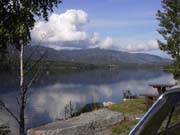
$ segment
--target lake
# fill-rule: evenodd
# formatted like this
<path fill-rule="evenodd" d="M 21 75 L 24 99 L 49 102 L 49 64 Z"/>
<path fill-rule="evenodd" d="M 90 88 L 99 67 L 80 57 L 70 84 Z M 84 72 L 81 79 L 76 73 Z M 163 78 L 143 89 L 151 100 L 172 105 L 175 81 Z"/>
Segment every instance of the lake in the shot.
<path fill-rule="evenodd" d="M 119 70 L 98 70 L 71 72 L 58 72 L 48 73 L 43 76 L 40 80 L 29 89 L 28 96 L 28 103 L 26 109 L 26 122 L 27 128 L 35 127 L 64 117 L 64 106 L 71 101 L 73 104 L 74 108 L 82 108 L 85 104 L 93 102 L 104 102 L 111 101 L 116 103 L 121 102 L 123 98 L 123 94 L 122 94 L 124 90 L 130 90 L 134 94 L 138 95 L 148 93 L 156 93 L 156 90 L 149 86 L 149 84 L 156 83 L 165 83 L 170 84 L 175 83 L 172 73 L 166 73 L 160 70 L 130 69 L 123 69 Z M 11 110 L 18 113 L 17 102 L 16 98 L 18 94 L 18 79 L 15 73 L 9 73 L 1 72 L 0 79 L 0 99 L 4 101 Z M 18 131 L 16 122 L 5 112 L 1 110 L 0 113 L 0 122 L 9 123 L 12 131 L 12 134 L 17 135 L 17 131 Z"/>

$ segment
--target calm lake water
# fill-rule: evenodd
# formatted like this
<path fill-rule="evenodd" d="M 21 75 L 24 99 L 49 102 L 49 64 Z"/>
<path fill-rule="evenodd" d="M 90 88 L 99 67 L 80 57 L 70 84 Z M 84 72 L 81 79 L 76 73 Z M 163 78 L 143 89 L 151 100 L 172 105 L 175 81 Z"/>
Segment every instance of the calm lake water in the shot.
<path fill-rule="evenodd" d="M 122 90 L 129 90 L 133 93 L 138 95 L 145 93 L 156 93 L 156 90 L 147 85 L 154 83 L 166 83 L 170 84 L 175 83 L 175 81 L 172 74 L 163 72 L 159 70 L 131 69 L 123 70 L 97 70 L 93 71 L 73 72 L 62 73 L 60 72 L 53 73 L 49 73 L 43 76 L 30 90 L 28 94 L 28 102 L 26 110 L 26 122 L 27 128 L 33 127 L 56 120 L 56 119 L 64 117 L 64 106 L 71 101 L 73 103 L 74 107 L 79 108 L 88 103 L 93 102 L 105 102 L 109 101 L 116 102 L 121 102 L 123 97 Z M 7 73 L 1 72 L 0 77 L 0 98 L 6 102 L 7 106 L 11 108 L 15 112 L 17 112 L 17 103 L 16 98 L 18 94 L 18 79 L 14 73 Z M 7 113 L 1 110 L 0 113 L 0 122 L 9 123 L 13 134 L 17 135 L 17 131 L 18 131 L 16 123 Z"/>

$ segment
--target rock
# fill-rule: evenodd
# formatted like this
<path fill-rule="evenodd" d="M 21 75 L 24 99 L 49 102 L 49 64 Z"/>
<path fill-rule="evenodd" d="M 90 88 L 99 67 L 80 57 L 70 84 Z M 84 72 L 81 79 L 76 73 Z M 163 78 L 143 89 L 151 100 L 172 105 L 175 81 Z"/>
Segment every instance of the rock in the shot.
<path fill-rule="evenodd" d="M 43 126 L 28 130 L 28 131 L 27 135 L 96 135 L 96 133 L 102 130 L 112 126 L 120 122 L 124 119 L 124 117 L 122 113 L 115 112 L 107 109 L 101 109 L 95 111 L 82 114 L 80 116 L 70 119 L 62 121 L 53 122 L 49 124 Z"/>

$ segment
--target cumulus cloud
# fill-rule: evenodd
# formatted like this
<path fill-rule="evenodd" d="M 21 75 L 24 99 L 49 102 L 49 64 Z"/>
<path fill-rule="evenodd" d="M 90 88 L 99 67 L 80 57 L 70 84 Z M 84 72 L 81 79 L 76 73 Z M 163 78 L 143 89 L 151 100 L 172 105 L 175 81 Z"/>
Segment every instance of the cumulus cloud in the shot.
<path fill-rule="evenodd" d="M 123 51 L 135 53 L 136 52 L 141 52 L 152 51 L 159 50 L 159 47 L 157 41 L 155 40 L 138 41 L 127 41 L 129 42 L 125 41 L 115 40 L 114 39 L 110 37 L 106 37 L 105 39 L 101 41 L 99 39 L 98 45 L 97 43 L 94 47 L 100 48 L 103 49 L 107 49 Z"/>
<path fill-rule="evenodd" d="M 86 24 L 88 23 L 88 14 L 82 10 L 77 10 L 71 9 L 73 10 L 68 10 L 64 13 L 60 14 L 57 14 L 53 13 L 50 17 L 48 22 L 40 21 L 36 23 L 34 28 L 32 32 L 32 35 L 33 39 L 38 41 L 43 40 L 43 42 L 55 42 L 74 41 L 85 40 L 87 39 L 87 35 L 86 32 L 82 31 L 82 27 Z"/>
<path fill-rule="evenodd" d="M 100 48 L 104 49 L 108 49 L 112 47 L 113 43 L 113 39 L 109 37 L 108 37 L 100 44 Z"/>
<path fill-rule="evenodd" d="M 137 42 L 136 40 L 126 42 L 122 41 L 117 41 L 112 38 L 108 36 L 103 40 L 102 41 L 100 35 L 98 32 L 94 32 L 90 37 L 84 29 L 83 29 L 89 22 L 88 14 L 84 11 L 83 10 L 79 10 L 71 9 L 72 10 L 67 10 L 66 12 L 59 14 L 54 13 L 49 17 L 49 21 L 48 22 L 42 21 L 38 21 L 35 25 L 34 29 L 32 31 L 32 37 L 33 41 L 42 41 L 42 44 L 49 47 L 59 50 L 64 49 L 72 49 L 70 50 L 77 49 L 97 48 L 106 49 L 110 49 L 123 51 L 134 52 L 141 52 L 145 51 L 158 50 L 158 45 L 156 40 L 150 40 Z M 103 24 L 105 23 L 104 21 Z"/>
<path fill-rule="evenodd" d="M 34 42 L 37 42 L 42 41 L 42 44 L 48 47 L 53 48 L 58 50 L 63 49 L 83 49 L 92 48 L 96 47 L 99 43 L 100 41 L 100 37 L 99 33 L 95 32 L 93 33 L 92 37 L 89 37 L 87 33 L 83 30 L 83 27 L 89 23 L 89 20 L 88 15 L 85 11 L 81 10 L 79 10 L 71 9 L 61 14 L 57 14 L 53 13 L 49 18 L 49 22 L 41 21 L 40 21 L 36 23 L 34 28 L 32 31 L 32 38 Z"/>
<path fill-rule="evenodd" d="M 99 34 L 100 33 L 94 32 L 92 38 L 91 39 L 91 43 L 94 44 L 98 44 L 100 39 Z"/>
<path fill-rule="evenodd" d="M 126 46 L 125 47 L 124 49 L 130 52 L 138 52 L 152 50 L 157 50 L 159 48 L 158 44 L 156 40 L 147 40 L 147 41 L 135 43 L 133 43 L 135 44 L 131 43 Z"/>

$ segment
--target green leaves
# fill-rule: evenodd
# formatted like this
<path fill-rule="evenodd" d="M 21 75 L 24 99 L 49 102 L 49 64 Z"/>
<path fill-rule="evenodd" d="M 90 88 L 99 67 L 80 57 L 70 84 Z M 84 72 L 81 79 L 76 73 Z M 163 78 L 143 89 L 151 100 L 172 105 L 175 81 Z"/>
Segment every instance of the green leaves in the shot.
<path fill-rule="evenodd" d="M 30 32 L 33 28 L 36 21 L 36 17 L 38 16 L 43 18 L 48 21 L 48 14 L 53 11 L 53 7 L 58 5 L 62 1 L 60 0 L 12 0 L 1 0 L 0 3 L 0 54 L 3 55 L 7 49 L 8 44 L 9 45 L 13 45 L 18 49 L 20 48 L 20 44 L 27 45 L 31 39 L 31 34 Z"/>
<path fill-rule="evenodd" d="M 160 9 L 157 13 L 157 20 L 159 20 L 159 26 L 160 28 L 158 30 L 159 34 L 161 34 L 164 39 L 162 41 L 158 41 L 158 42 L 160 49 L 166 52 L 172 56 L 175 60 L 175 63 L 180 63 L 180 0 L 162 0 L 162 5 L 163 9 L 161 12 Z M 180 72 L 180 64 L 176 64 L 176 73 L 178 68 L 179 72 Z"/>
<path fill-rule="evenodd" d="M 9 135 L 10 133 L 9 127 L 5 125 L 0 125 L 0 135 Z"/>

